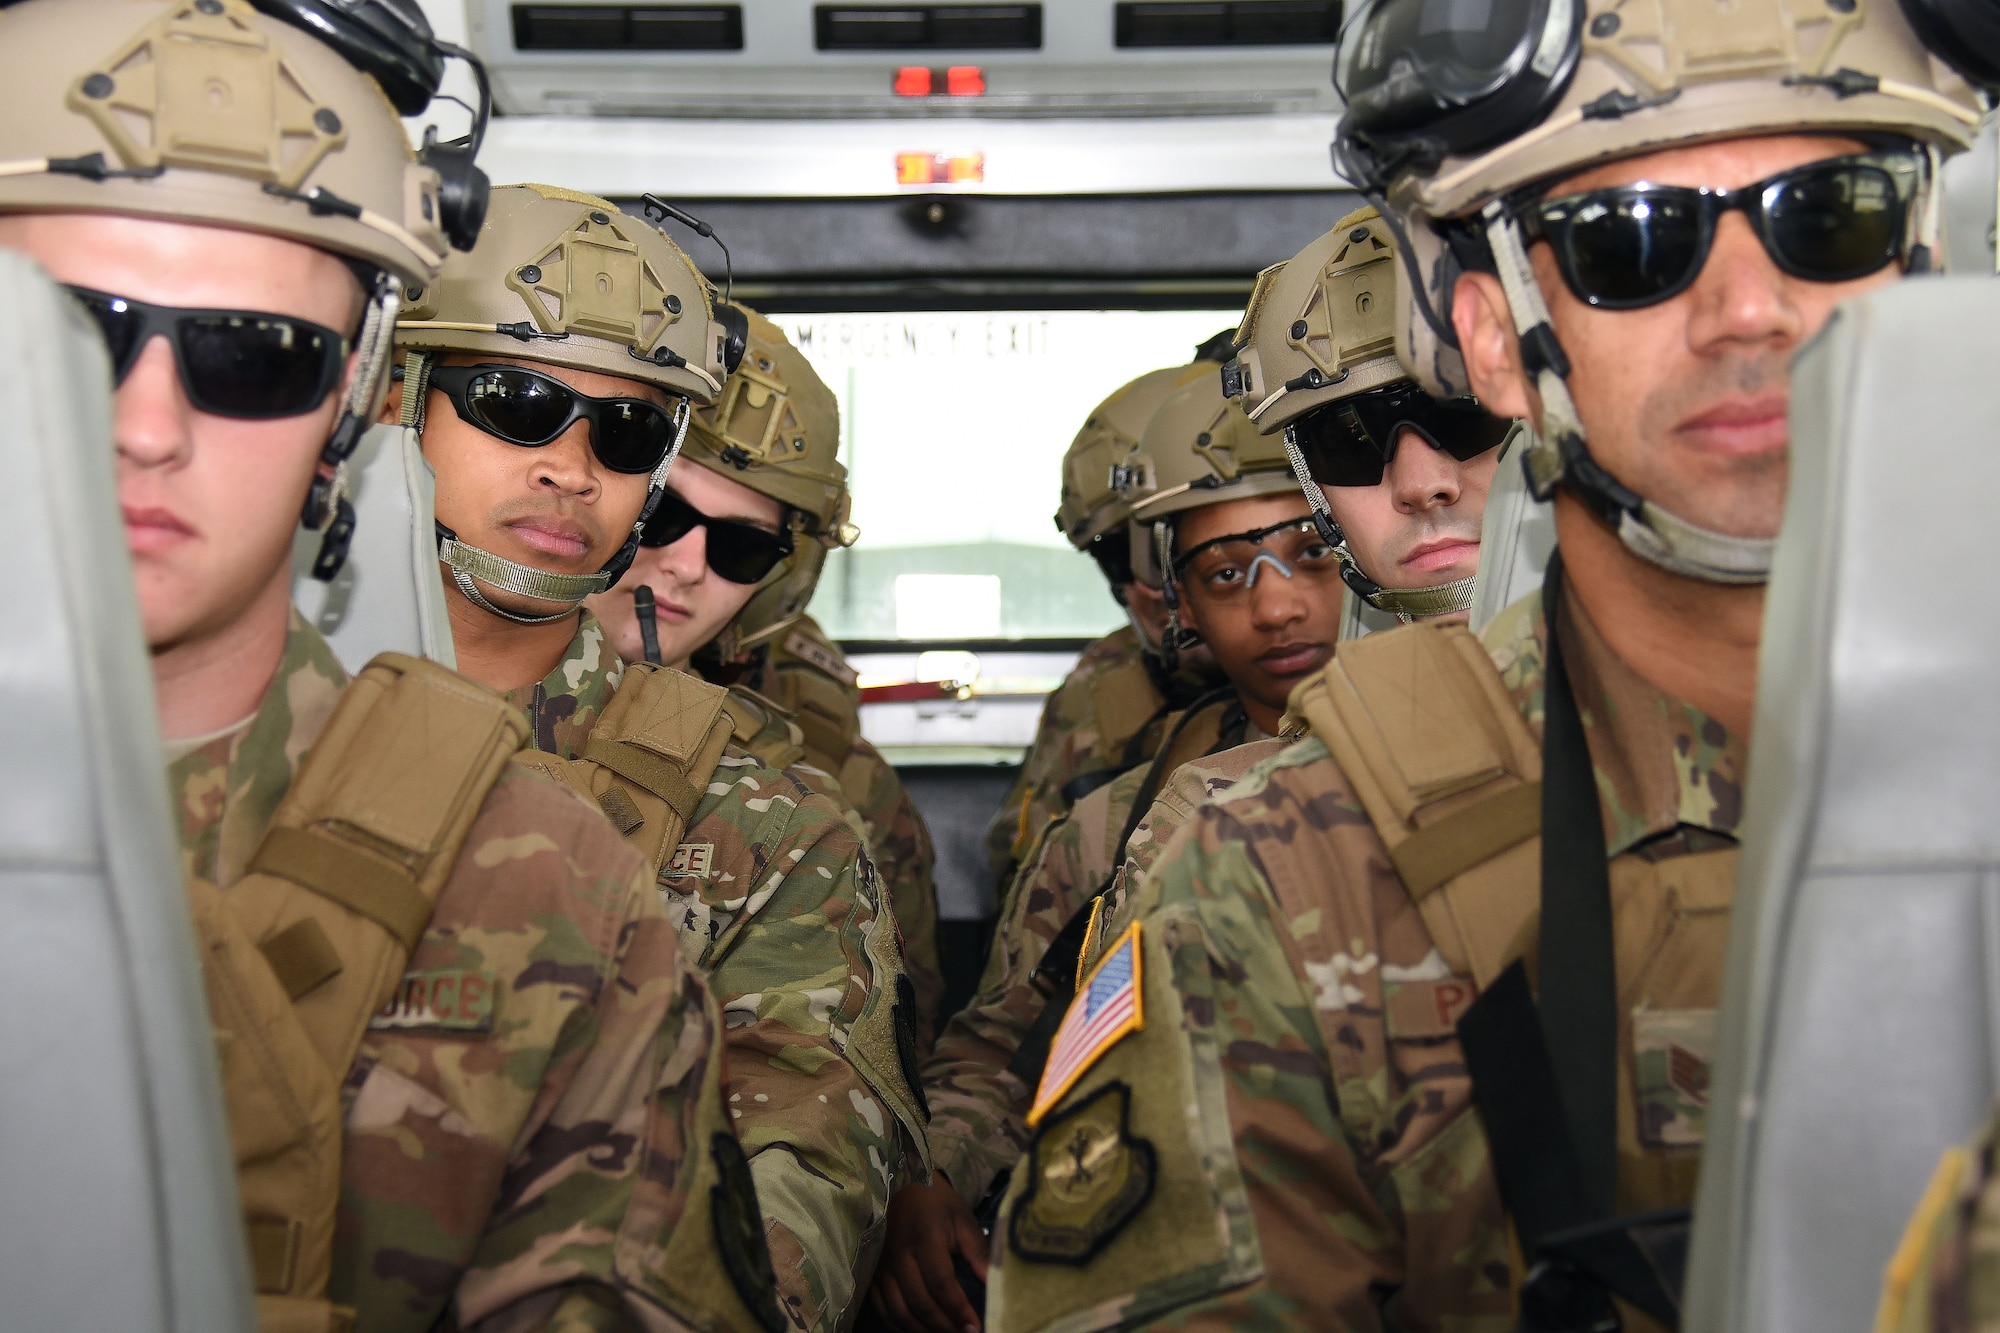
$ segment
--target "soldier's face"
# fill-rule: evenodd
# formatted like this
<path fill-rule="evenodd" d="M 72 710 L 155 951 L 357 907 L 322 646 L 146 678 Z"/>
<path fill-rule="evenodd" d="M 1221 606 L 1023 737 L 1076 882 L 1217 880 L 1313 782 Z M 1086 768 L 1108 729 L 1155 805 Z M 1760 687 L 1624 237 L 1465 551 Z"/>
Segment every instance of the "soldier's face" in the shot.
<path fill-rule="evenodd" d="M 662 661 L 680 667 L 733 621 L 757 590 L 756 584 L 739 584 L 723 579 L 707 566 L 707 529 L 696 525 L 678 542 L 659 548 L 641 548 L 633 566 L 613 589 L 587 602 L 605 626 L 621 656 L 629 661 L 642 659 L 642 642 L 631 592 L 642 584 L 653 589 Z M 683 457 L 669 471 L 667 487 L 709 518 L 730 519 L 778 532 L 785 513 L 778 501 Z"/>
<path fill-rule="evenodd" d="M 1247 543 L 1208 544 L 1235 534 L 1253 532 L 1290 520 L 1310 519 L 1303 498 L 1294 493 L 1213 504 L 1181 514 L 1177 524 L 1176 550 L 1193 554 L 1177 583 L 1183 594 L 1187 616 L 1239 693 L 1272 716 L 1256 718 L 1269 731 L 1294 686 L 1332 657 L 1339 628 L 1343 586 L 1332 554 L 1315 532 L 1288 530 L 1268 535 L 1253 551 Z"/>
<path fill-rule="evenodd" d="M 557 573 L 588 574 L 602 568 L 626 540 L 644 505 L 650 477 L 611 471 L 592 452 L 589 421 L 580 418 L 550 444 L 532 448 L 513 444 L 460 419 L 448 395 L 434 388 L 428 395 L 421 448 L 436 473 L 436 512 L 439 520 L 472 545 L 532 567 Z M 636 380 L 495 355 L 453 355 L 445 357 L 445 365 L 516 364 L 538 371 L 592 397 L 643 398 L 669 408 L 666 394 Z M 547 614 L 549 605 L 485 587 L 482 592 L 499 606 L 525 614 Z M 446 585 L 452 596 L 460 596 L 447 574 Z"/>
<path fill-rule="evenodd" d="M 304 415 L 273 420 L 238 420 L 206 414 L 192 407 L 166 338 L 151 340 L 114 394 L 114 425 L 119 501 L 148 643 L 157 651 L 217 635 L 259 607 L 289 601 L 293 534 L 340 400 L 341 390 Z M 0 217 L 0 245 L 29 253 L 58 281 L 166 306 L 255 311 L 287 315 L 351 334 L 363 297 L 358 282 L 342 262 L 312 247 L 271 236 L 198 225 L 103 215 L 40 214 Z"/>
<path fill-rule="evenodd" d="M 1496 448 L 1463 463 L 1429 444 L 1415 432 L 1405 428 L 1380 483 L 1371 487 L 1321 487 L 1330 509 L 1362 571 L 1387 589 L 1414 589 L 1440 585 L 1477 573 L 1483 512 L 1500 451 Z M 1439 619 L 1465 620 L 1466 612 Z"/>
<path fill-rule="evenodd" d="M 1779 530 L 1787 477 L 1789 360 L 1802 343 L 1816 334 L 1838 302 L 1897 280 L 1899 265 L 1851 282 L 1819 284 L 1779 271 L 1741 212 L 1729 212 L 1720 221 L 1710 254 L 1691 287 L 1669 300 L 1635 310 L 1593 309 L 1563 283 L 1547 243 L 1536 243 L 1529 252 L 1556 331 L 1573 368 L 1568 383 L 1596 460 L 1622 482 L 1655 503 L 1701 526 L 1730 535 L 1770 538 Z M 1643 181 L 1684 186 L 1739 187 L 1807 162 L 1863 151 L 1858 141 L 1815 136 L 1764 136 L 1669 150 L 1614 162 L 1555 184 L 1550 197 Z M 1523 368 L 1497 277 L 1471 273 L 1458 284 L 1453 311 L 1476 394 L 1495 415 L 1540 417 L 1541 404 Z"/>
<path fill-rule="evenodd" d="M 1149 651 L 1156 655 L 1161 652 L 1168 615 L 1168 610 L 1163 592 L 1136 580 L 1125 586 L 1125 601 L 1131 623 L 1142 636 Z M 1216 668 L 1213 654 L 1205 642 L 1180 651 L 1179 660 L 1188 670 L 1211 675 Z"/>

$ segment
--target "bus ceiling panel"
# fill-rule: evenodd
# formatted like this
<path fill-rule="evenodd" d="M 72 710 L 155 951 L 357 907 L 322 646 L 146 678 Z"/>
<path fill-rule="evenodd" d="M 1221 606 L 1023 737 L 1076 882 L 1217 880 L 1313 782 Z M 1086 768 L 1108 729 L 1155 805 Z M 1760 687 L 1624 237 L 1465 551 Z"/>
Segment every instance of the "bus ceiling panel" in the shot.
<path fill-rule="evenodd" d="M 831 4 L 808 0 L 757 0 L 753 3 L 584 4 L 555 0 L 465 0 L 466 36 L 492 72 L 497 109 L 503 114 L 837 119 L 1233 115 L 1338 111 L 1331 83 L 1331 40 L 1342 12 L 1339 0 L 1162 0 L 1069 0 L 1038 4 Z"/>
<path fill-rule="evenodd" d="M 892 309 L 1079 307 L 1241 307 L 1256 272 L 1295 253 L 1359 202 L 1345 190 L 1248 194 L 1028 197 L 934 195 L 883 199 L 677 200 L 716 229 L 732 250 L 737 293 L 774 310 L 801 311 Z M 695 242 L 697 263 L 707 261 Z"/>
<path fill-rule="evenodd" d="M 1081 120 L 782 121 L 741 119 L 586 118 L 579 116 L 502 117 L 492 121 L 480 162 L 495 181 L 548 181 L 614 198 L 636 198 L 649 190 L 673 198 L 871 198 L 959 193 L 1014 196 L 1331 190 L 1344 185 L 1332 169 L 1329 152 L 1336 116 L 1314 113 L 1246 117 L 1219 115 Z"/>

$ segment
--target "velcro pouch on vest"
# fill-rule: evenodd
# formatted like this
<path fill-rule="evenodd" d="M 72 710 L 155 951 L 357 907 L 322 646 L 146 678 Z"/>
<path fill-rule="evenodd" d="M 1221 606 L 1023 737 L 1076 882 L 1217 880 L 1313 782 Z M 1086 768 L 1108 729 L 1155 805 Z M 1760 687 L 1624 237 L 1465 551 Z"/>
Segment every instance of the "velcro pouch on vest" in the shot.
<path fill-rule="evenodd" d="M 724 711 L 728 692 L 687 673 L 644 663 L 628 664 L 619 687 L 590 734 L 580 758 L 568 761 L 538 751 L 524 751 L 515 762 L 550 775 L 595 802 L 657 875 L 678 846 L 731 737 L 734 720 Z"/>
<path fill-rule="evenodd" d="M 1331 664 L 1294 690 L 1289 711 L 1307 722 L 1348 778 L 1448 966 L 1485 988 L 1522 949 L 1523 933 L 1539 908 L 1540 750 L 1477 639 L 1462 627 L 1419 623 L 1343 642 Z"/>
<path fill-rule="evenodd" d="M 324 1300 L 340 1186 L 341 1086 L 373 1014 L 391 997 L 488 792 L 527 735 L 524 720 L 499 697 L 432 663 L 398 654 L 381 654 L 350 683 L 279 806 L 242 879 L 224 892 L 200 881 L 189 885 L 190 904 L 205 952 L 204 977 L 222 1041 L 225 1089 L 262 1324 L 268 1330 L 343 1329 L 352 1316 Z"/>

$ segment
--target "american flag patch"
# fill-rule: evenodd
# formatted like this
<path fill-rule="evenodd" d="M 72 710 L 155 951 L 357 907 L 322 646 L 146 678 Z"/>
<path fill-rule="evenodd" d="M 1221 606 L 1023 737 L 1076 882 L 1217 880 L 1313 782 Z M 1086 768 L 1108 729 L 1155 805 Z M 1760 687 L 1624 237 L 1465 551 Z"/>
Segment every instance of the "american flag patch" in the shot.
<path fill-rule="evenodd" d="M 1056 1033 L 1026 1124 L 1033 1127 L 1070 1089 L 1088 1068 L 1124 1035 L 1142 1027 L 1140 923 L 1134 922 L 1080 985 Z"/>

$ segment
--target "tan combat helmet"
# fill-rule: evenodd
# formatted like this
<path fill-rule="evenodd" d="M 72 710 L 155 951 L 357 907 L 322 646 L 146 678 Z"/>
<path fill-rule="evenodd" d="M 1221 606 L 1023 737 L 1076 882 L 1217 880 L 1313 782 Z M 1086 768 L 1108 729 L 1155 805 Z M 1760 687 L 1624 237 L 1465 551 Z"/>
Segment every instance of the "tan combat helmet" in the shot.
<path fill-rule="evenodd" d="M 657 386 L 677 401 L 675 442 L 652 474 L 646 504 L 630 535 L 603 570 L 587 576 L 546 571 L 470 546 L 439 523 L 439 553 L 466 599 L 492 613 L 519 623 L 544 623 L 566 616 L 587 597 L 613 585 L 637 555 L 639 533 L 660 500 L 668 470 L 686 437 L 692 405 L 713 402 L 725 377 L 725 329 L 716 317 L 709 284 L 679 247 L 646 221 L 626 214 L 602 198 L 544 185 L 515 185 L 494 189 L 483 230 L 471 252 L 453 255 L 433 284 L 410 291 L 394 340 L 405 353 L 404 423 L 422 430 L 428 377 L 441 353 L 489 354 L 630 379 Z M 549 615 L 527 616 L 501 609 L 478 590 L 481 583 L 560 607 Z"/>
<path fill-rule="evenodd" d="M 1356 560 L 1307 467 L 1296 438 L 1297 423 L 1304 417 L 1358 394 L 1409 380 L 1395 349 L 1398 265 L 1394 236 L 1373 207 L 1353 211 L 1291 259 L 1260 273 L 1236 336 L 1238 354 L 1222 371 L 1223 390 L 1239 399 L 1258 432 L 1282 437 L 1285 454 L 1324 535 L 1341 555 L 1344 579 L 1369 605 L 1405 618 L 1449 614 L 1470 607 L 1476 580 L 1471 576 L 1427 588 L 1404 590 L 1384 589 Z"/>
<path fill-rule="evenodd" d="M 1161 652 L 1172 671 L 1179 649 L 1189 644 L 1179 620 L 1179 596 L 1172 576 L 1174 515 L 1239 499 L 1299 492 L 1290 462 L 1278 439 L 1260 435 L 1237 403 L 1222 396 L 1220 366 L 1199 362 L 1174 372 L 1177 383 L 1147 423 L 1137 445 L 1120 470 L 1121 491 L 1131 516 L 1131 547 L 1136 578 L 1164 593 L 1170 619 Z"/>
<path fill-rule="evenodd" d="M 793 625 L 806 609 L 831 549 L 851 546 L 860 536 L 852 522 L 846 470 L 839 460 L 841 437 L 838 401 L 809 363 L 776 326 L 760 314 L 745 309 L 749 324 L 745 354 L 713 406 L 697 413 L 683 454 L 688 460 L 783 504 L 793 551 L 768 573 L 744 608 L 708 647 L 724 661 L 734 660 Z"/>
<path fill-rule="evenodd" d="M 394 86 L 406 112 L 420 110 L 442 74 L 442 52 L 417 12 L 392 7 L 360 19 L 330 1 L 288 0 L 273 5 L 288 21 L 261 14 L 244 0 L 29 0 L 0 10 L 0 49 L 8 58 L 8 77 L 0 83 L 0 212 L 104 212 L 197 223 L 280 236 L 342 256 L 377 275 L 357 341 L 361 359 L 323 457 L 331 472 L 312 487 L 303 521 L 325 535 L 315 573 L 330 580 L 343 561 L 353 516 L 340 468 L 372 420 L 386 382 L 390 326 L 405 286 L 426 284 L 444 261 L 447 233 L 483 211 L 486 185 L 465 155 L 447 163 L 453 189 L 447 196 L 437 167 L 414 156 L 380 79 Z"/>
<path fill-rule="evenodd" d="M 1154 413 L 1188 372 L 1185 366 L 1150 371 L 1122 385 L 1094 408 L 1066 451 L 1062 464 L 1062 491 L 1054 523 L 1074 548 L 1092 555 L 1115 590 L 1132 577 L 1125 530 L 1130 516 L 1121 484 L 1121 470 Z"/>
<path fill-rule="evenodd" d="M 1641 0 L 1532 0 L 1496 11 L 1471 44 L 1441 0 L 1369 0 L 1345 30 L 1335 75 L 1348 101 L 1334 149 L 1344 173 L 1380 202 L 1405 243 L 1397 339 L 1400 356 L 1427 392 L 1446 398 L 1467 392 L 1447 312 L 1462 253 L 1486 248 L 1503 283 L 1544 408 L 1543 429 L 1523 456 L 1531 487 L 1541 499 L 1565 484 L 1637 554 L 1669 570 L 1711 582 L 1756 583 L 1768 577 L 1772 543 L 1699 529 L 1620 485 L 1591 460 L 1566 383 L 1567 366 L 1528 262 L 1516 206 L 1532 187 L 1613 160 L 1679 144 L 1782 133 L 1836 134 L 1915 147 L 1904 263 L 1915 272 L 1932 266 L 1940 232 L 1940 159 L 1969 145 L 1982 119 L 1981 99 L 1961 73 L 1990 74 L 1994 53 L 1973 50 L 1958 34 L 1969 29 L 1937 16 L 1948 0 L 1751 0 L 1724 6 Z M 1467 67 L 1465 52 L 1495 53 L 1482 69 Z M 1924 16 L 1928 50 L 1906 15 Z"/>

